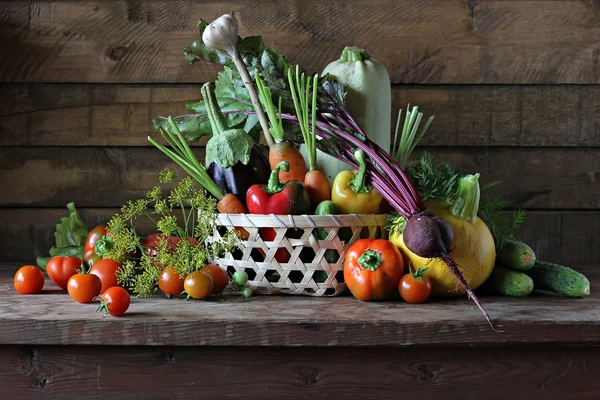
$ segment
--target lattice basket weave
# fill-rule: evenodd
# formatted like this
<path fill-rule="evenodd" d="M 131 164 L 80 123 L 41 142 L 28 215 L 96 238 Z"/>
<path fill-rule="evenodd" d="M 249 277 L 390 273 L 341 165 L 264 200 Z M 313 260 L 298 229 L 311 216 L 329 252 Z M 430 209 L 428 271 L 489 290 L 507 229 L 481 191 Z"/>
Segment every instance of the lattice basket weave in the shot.
<path fill-rule="evenodd" d="M 359 238 L 384 238 L 386 234 L 385 227 L 387 214 L 317 215 L 265 215 L 243 214 L 219 214 L 214 235 L 208 240 L 216 240 L 227 230 L 243 228 L 249 232 L 249 240 L 242 241 L 243 245 L 241 250 L 211 261 L 230 271 L 245 270 L 249 276 L 248 284 L 256 293 L 267 294 L 285 293 L 289 294 L 319 296 L 336 296 L 346 289 L 343 279 L 343 265 L 346 249 Z M 261 236 L 261 228 L 273 228 L 277 236 L 271 241 L 265 241 Z M 280 249 L 289 254 L 289 261 L 280 263 L 275 258 L 276 251 Z M 327 250 L 334 250 L 340 256 L 335 263 L 328 262 L 326 256 Z M 318 228 L 323 228 L 327 233 L 325 240 L 318 240 L 316 234 Z M 345 240 L 339 237 L 342 232 Z"/>

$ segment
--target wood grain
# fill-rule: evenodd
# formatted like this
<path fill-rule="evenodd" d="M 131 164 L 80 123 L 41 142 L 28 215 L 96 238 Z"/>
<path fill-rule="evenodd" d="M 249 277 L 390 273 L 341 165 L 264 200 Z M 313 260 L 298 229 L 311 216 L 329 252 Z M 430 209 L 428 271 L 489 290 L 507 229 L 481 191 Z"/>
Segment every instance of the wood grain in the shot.
<path fill-rule="evenodd" d="M 596 399 L 600 394 L 600 384 L 595 376 L 600 364 L 599 349 L 565 348 L 456 349 L 378 349 L 208 348 L 123 348 L 28 346 L 1 347 L 0 352 L 0 379 L 0 392 L 10 399 L 138 399 L 241 398 L 286 400 L 303 398 L 326 399 L 337 397 L 352 400 L 397 398 L 399 391 L 404 396 L 426 400 L 442 398 L 449 400 L 485 398 L 490 400 L 519 399 Z"/>
<path fill-rule="evenodd" d="M 600 87 L 588 85 L 577 86 L 457 85 L 394 85 L 392 93 L 394 111 L 405 107 L 409 104 L 418 105 L 426 115 L 435 115 L 436 119 L 422 142 L 426 145 L 453 146 L 567 146 L 600 147 L 598 127 L 600 120 Z M 0 84 L 0 146 L 28 145 L 43 146 L 148 146 L 147 135 L 156 135 L 151 122 L 157 116 L 179 115 L 187 113 L 185 103 L 200 100 L 199 85 L 126 85 L 72 84 Z M 392 127 L 396 127 L 396 115 L 392 115 Z"/>
<path fill-rule="evenodd" d="M 366 48 L 370 54 L 386 64 L 393 83 L 599 83 L 600 77 L 597 60 L 600 49 L 600 11 L 595 1 L 492 0 L 488 1 L 436 0 L 372 0 L 299 1 L 289 0 L 274 2 L 268 0 L 215 2 L 181 1 L 52 1 L 5 1 L 0 2 L 0 34 L 2 38 L 0 78 L 1 82 L 200 82 L 214 79 L 216 68 L 210 65 L 188 66 L 179 50 L 197 38 L 196 22 L 200 18 L 211 20 L 224 13 L 233 11 L 239 18 L 241 35 L 263 35 L 267 44 L 283 51 L 293 63 L 302 63 L 309 71 L 319 71 L 330 62 L 338 58 L 344 46 L 353 44 Z"/>
<path fill-rule="evenodd" d="M 493 331 L 473 303 L 466 298 L 452 299 L 435 299 L 419 305 L 411 305 L 398 299 L 381 302 L 359 302 L 350 295 L 333 298 L 314 298 L 302 296 L 266 295 L 243 299 L 235 295 L 209 298 L 205 301 L 190 301 L 158 297 L 142 299 L 134 298 L 127 313 L 119 318 L 103 318 L 102 314 L 93 312 L 98 305 L 76 303 L 47 279 L 45 288 L 40 295 L 20 295 L 12 287 L 12 276 L 0 277 L 0 344 L 60 345 L 155 346 L 331 346 L 354 347 L 432 345 L 446 346 L 493 345 L 534 343 L 571 344 L 600 344 L 600 317 L 597 312 L 600 300 L 595 294 L 599 289 L 600 268 L 596 265 L 578 269 L 590 278 L 592 295 L 579 299 L 571 299 L 549 294 L 538 294 L 524 298 L 485 296 L 482 301 L 494 322 L 503 332 Z"/>
<path fill-rule="evenodd" d="M 119 207 L 129 200 L 144 196 L 157 182 L 158 170 L 174 164 L 154 147 L 0 147 L 0 182 L 11 188 L 0 195 L 0 207 L 62 207 L 72 200 L 81 207 Z M 480 172 L 483 182 L 498 180 L 507 182 L 491 190 L 507 199 L 510 206 L 544 209 L 558 208 L 569 209 L 600 209 L 600 166 L 597 149 L 593 148 L 473 147 L 466 148 L 444 147 L 421 147 L 426 150 L 460 168 L 465 172 Z M 203 156 L 203 147 L 196 151 L 200 160 Z"/>
<path fill-rule="evenodd" d="M 525 224 L 518 230 L 519 237 L 533 248 L 540 259 L 576 266 L 597 264 L 600 260 L 600 246 L 597 246 L 597 239 L 600 235 L 600 212 L 562 211 L 528 211 Z M 47 256 L 49 249 L 54 243 L 55 226 L 67 212 L 67 208 L 51 209 L 45 208 L 37 209 L 22 208 L 18 209 L 0 209 L 0 237 L 4 238 L 0 243 L 0 254 L 4 262 L 35 263 L 37 256 Z M 88 228 L 108 221 L 120 209 L 114 208 L 77 208 Z M 140 234 L 152 233 L 141 229 Z"/>

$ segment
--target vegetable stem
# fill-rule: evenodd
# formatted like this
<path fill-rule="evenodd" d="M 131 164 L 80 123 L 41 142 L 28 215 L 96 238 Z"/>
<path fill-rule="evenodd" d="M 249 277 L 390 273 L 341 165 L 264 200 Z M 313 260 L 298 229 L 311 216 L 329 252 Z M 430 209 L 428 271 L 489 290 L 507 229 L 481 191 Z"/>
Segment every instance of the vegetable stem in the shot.
<path fill-rule="evenodd" d="M 279 171 L 282 170 L 289 173 L 290 164 L 286 161 L 282 161 L 272 170 L 265 191 L 270 194 L 273 194 L 281 192 L 285 186 L 287 182 L 281 183 L 279 179 Z"/>
<path fill-rule="evenodd" d="M 383 262 L 382 254 L 378 251 L 367 248 L 357 259 L 358 263 L 363 270 L 375 271 L 376 269 L 380 267 Z"/>
<path fill-rule="evenodd" d="M 276 143 L 281 143 L 284 139 L 284 134 L 281 117 L 276 113 L 272 99 L 272 94 L 270 88 L 266 86 L 258 74 L 256 74 L 256 84 L 258 89 L 262 104 L 266 110 L 271 127 L 269 131 Z M 282 99 L 279 96 L 279 114 L 281 114 Z"/>
<path fill-rule="evenodd" d="M 170 116 L 169 116 L 169 123 L 175 134 L 161 128 L 161 134 L 172 148 L 171 150 L 157 142 L 157 141 L 148 135 L 148 141 L 151 143 L 176 163 L 195 180 L 214 196 L 218 201 L 225 196 L 208 174 L 206 170 L 200 163 L 193 153 L 182 134 Z"/>
<path fill-rule="evenodd" d="M 355 158 L 359 165 L 359 169 L 357 173 L 350 179 L 349 184 L 350 188 L 356 193 L 367 193 L 373 188 L 366 184 L 366 176 L 367 166 L 364 151 L 359 149 L 355 153 Z"/>
<path fill-rule="evenodd" d="M 317 169 L 316 154 L 316 118 L 318 79 L 318 75 L 314 75 L 312 80 L 306 77 L 304 73 L 300 74 L 299 66 L 297 64 L 295 76 L 292 74 L 291 69 L 288 69 L 288 80 L 292 96 L 299 125 L 307 151 L 309 170 L 312 171 Z M 312 96 L 312 102 L 310 101 Z"/>
<path fill-rule="evenodd" d="M 263 131 L 263 135 L 269 147 L 271 147 L 274 143 L 269 130 L 268 122 L 261 104 L 259 100 L 251 78 L 245 65 L 239 54 L 237 47 L 234 47 L 231 56 L 235 65 L 238 70 L 251 99 Z"/>
<path fill-rule="evenodd" d="M 467 175 L 461 178 L 459 182 L 456 196 L 457 196 L 456 200 L 450 207 L 450 212 L 456 217 L 464 221 L 468 221 L 473 223 L 476 222 L 480 198 L 479 174 L 472 175 Z"/>
<path fill-rule="evenodd" d="M 225 119 L 219 107 L 215 96 L 214 91 L 209 90 L 210 82 L 203 84 L 201 89 L 201 93 L 206 103 L 206 107 L 207 113 L 212 127 L 214 127 L 213 136 L 216 136 L 221 134 L 229 128 L 226 123 Z"/>

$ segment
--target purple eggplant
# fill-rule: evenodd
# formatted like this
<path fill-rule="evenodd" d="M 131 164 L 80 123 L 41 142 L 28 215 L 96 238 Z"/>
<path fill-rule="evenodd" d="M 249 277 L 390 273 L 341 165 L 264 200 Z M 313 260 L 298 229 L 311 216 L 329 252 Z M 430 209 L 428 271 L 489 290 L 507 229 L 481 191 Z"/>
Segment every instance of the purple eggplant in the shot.
<path fill-rule="evenodd" d="M 231 167 L 223 168 L 218 164 L 214 162 L 209 165 L 208 170 L 209 174 L 216 184 L 224 194 L 233 193 L 246 206 L 246 193 L 249 187 L 255 184 L 266 184 L 269 178 L 270 172 L 270 167 L 268 159 L 262 151 L 255 145 L 251 151 L 250 160 L 247 165 L 239 162 Z"/>

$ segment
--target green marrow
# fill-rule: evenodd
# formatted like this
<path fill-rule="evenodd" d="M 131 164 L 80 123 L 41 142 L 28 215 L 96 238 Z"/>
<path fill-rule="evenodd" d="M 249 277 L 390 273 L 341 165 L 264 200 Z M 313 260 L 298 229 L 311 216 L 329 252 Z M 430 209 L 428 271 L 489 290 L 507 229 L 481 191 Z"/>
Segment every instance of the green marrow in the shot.
<path fill-rule="evenodd" d="M 533 281 L 529 276 L 522 272 L 514 271 L 499 266 L 495 266 L 490 279 L 490 283 L 495 292 L 508 296 L 517 297 L 524 297 L 529 295 L 533 291 L 534 287 Z"/>
<path fill-rule="evenodd" d="M 526 271 L 532 268 L 536 261 L 536 256 L 533 250 L 526 244 L 519 241 L 511 240 L 505 240 L 504 246 L 498 251 L 497 258 L 497 263 L 504 267 L 519 271 Z"/>
<path fill-rule="evenodd" d="M 583 297 L 590 294 L 590 284 L 588 279 L 582 274 L 566 266 L 540 261 L 536 261 L 534 267 L 525 272 L 533 279 L 536 289 L 547 290 L 553 291 L 560 294 L 571 297 Z"/>

